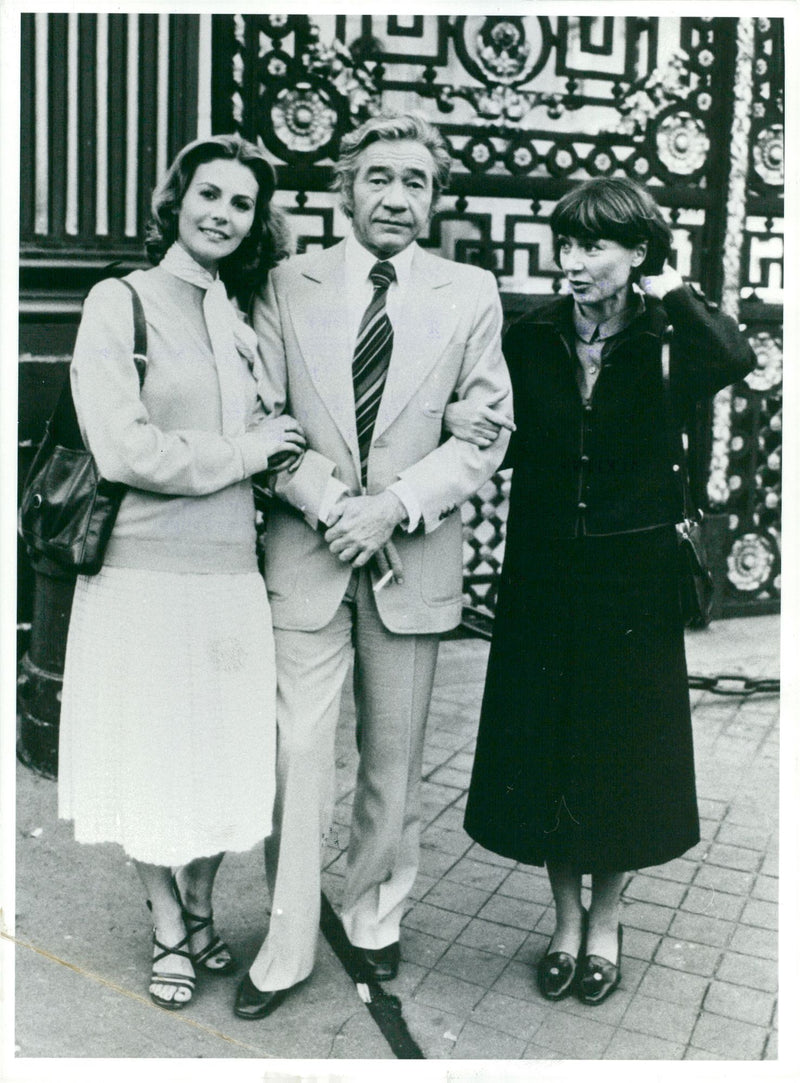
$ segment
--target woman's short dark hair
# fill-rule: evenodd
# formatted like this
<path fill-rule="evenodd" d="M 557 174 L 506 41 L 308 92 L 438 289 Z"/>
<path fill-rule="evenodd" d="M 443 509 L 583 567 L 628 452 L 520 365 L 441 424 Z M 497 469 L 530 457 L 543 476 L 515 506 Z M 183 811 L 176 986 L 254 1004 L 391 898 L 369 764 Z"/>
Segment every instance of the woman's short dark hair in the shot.
<path fill-rule="evenodd" d="M 333 167 L 334 177 L 332 189 L 341 193 L 341 203 L 344 213 L 352 219 L 353 213 L 353 185 L 358 166 L 358 158 L 368 146 L 379 141 L 391 141 L 410 140 L 420 143 L 430 152 L 434 162 L 433 183 L 433 207 L 449 181 L 451 158 L 443 138 L 436 127 L 420 114 L 412 113 L 396 114 L 386 113 L 371 118 L 341 139 L 338 158 Z"/>
<path fill-rule="evenodd" d="M 151 207 L 152 216 L 147 228 L 145 243 L 147 255 L 152 264 L 159 264 L 166 252 L 177 239 L 180 207 L 198 166 L 219 159 L 237 161 L 249 168 L 257 180 L 258 188 L 253 225 L 248 235 L 231 255 L 220 261 L 219 273 L 229 293 L 245 303 L 250 294 L 261 285 L 269 270 L 289 253 L 289 229 L 285 215 L 270 204 L 276 182 L 273 167 L 256 145 L 233 133 L 195 140 L 179 152 L 162 181 L 153 192 Z"/>
<path fill-rule="evenodd" d="M 630 178 L 595 178 L 582 183 L 561 198 L 552 212 L 550 223 L 553 239 L 555 261 L 560 265 L 558 237 L 572 237 L 579 241 L 612 240 L 630 249 L 644 242 L 647 246 L 647 253 L 641 266 L 637 268 L 637 274 L 654 275 L 660 274 L 672 248 L 672 232 L 655 200 L 648 190 Z"/>

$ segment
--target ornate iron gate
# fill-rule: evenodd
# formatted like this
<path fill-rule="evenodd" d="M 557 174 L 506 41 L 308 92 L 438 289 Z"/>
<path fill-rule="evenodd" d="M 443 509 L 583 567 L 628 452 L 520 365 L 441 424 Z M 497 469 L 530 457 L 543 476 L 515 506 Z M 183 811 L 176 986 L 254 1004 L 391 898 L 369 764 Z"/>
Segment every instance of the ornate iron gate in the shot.
<path fill-rule="evenodd" d="M 285 199 L 299 220 L 300 247 L 332 244 L 345 230 L 334 200 L 326 191 L 341 134 L 379 108 L 417 108 L 439 125 L 453 153 L 455 167 L 449 194 L 437 211 L 426 243 L 450 258 L 481 264 L 496 273 L 508 316 L 523 310 L 529 295 L 558 290 L 559 276 L 550 254 L 547 220 L 553 204 L 575 181 L 587 176 L 628 174 L 650 185 L 674 228 L 676 267 L 747 324 L 760 366 L 747 381 L 720 396 L 707 416 L 698 418 L 692 447 L 696 488 L 710 512 L 708 530 L 720 587 L 717 610 L 726 613 L 774 609 L 780 592 L 780 506 L 783 58 L 781 21 L 767 19 L 529 16 L 261 16 L 215 19 L 215 129 L 236 127 L 262 141 L 274 157 Z M 465 585 L 471 603 L 492 610 L 495 576 L 502 559 L 508 480 L 498 476 L 466 509 Z"/>
<path fill-rule="evenodd" d="M 21 281 L 24 307 L 48 312 L 47 336 L 26 332 L 26 349 L 60 357 L 69 351 L 79 299 L 94 269 L 112 258 L 140 259 L 146 197 L 157 165 L 199 130 L 239 130 L 262 141 L 278 166 L 281 201 L 293 211 L 300 247 L 328 246 L 347 229 L 329 189 L 330 165 L 342 133 L 378 108 L 419 108 L 440 126 L 456 161 L 450 191 L 440 205 L 425 243 L 449 258 L 484 265 L 496 274 L 508 317 L 525 309 L 531 295 L 559 290 L 559 274 L 551 258 L 547 220 L 554 202 L 576 181 L 590 175 L 629 174 L 649 184 L 674 227 L 676 267 L 747 324 L 760 364 L 750 379 L 718 397 L 708 415 L 698 418 L 692 447 L 696 487 L 711 513 L 707 519 L 722 614 L 776 609 L 780 592 L 782 344 L 783 27 L 782 20 L 641 17 L 357 15 L 71 16 L 22 16 Z M 490 610 L 502 554 L 508 478 L 498 477 L 466 509 L 465 583 L 471 603 Z M 63 308 L 70 328 L 60 331 Z"/>

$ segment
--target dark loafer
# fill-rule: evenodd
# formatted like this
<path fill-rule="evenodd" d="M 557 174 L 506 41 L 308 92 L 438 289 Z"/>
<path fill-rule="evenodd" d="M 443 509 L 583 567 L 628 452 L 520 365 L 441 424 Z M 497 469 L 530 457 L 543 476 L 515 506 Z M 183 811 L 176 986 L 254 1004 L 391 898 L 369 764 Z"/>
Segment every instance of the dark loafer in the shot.
<path fill-rule="evenodd" d="M 578 965 L 576 958 L 565 952 L 549 953 L 539 963 L 537 969 L 537 980 L 540 991 L 545 998 L 556 1001 L 566 997 L 571 991 Z"/>
<path fill-rule="evenodd" d="M 275 1010 L 282 1002 L 290 990 L 288 988 L 276 990 L 260 991 L 251 981 L 249 974 L 245 974 L 238 987 L 234 1007 L 234 1012 L 238 1017 L 250 1020 L 257 1020 L 265 1018 Z"/>
<path fill-rule="evenodd" d="M 540 960 L 537 966 L 537 982 L 540 991 L 545 998 L 554 1001 L 560 1000 L 567 996 L 572 990 L 579 964 L 582 958 L 587 927 L 588 915 L 585 908 L 582 913 L 582 934 L 578 957 L 574 957 L 566 952 L 550 952 Z"/>
<path fill-rule="evenodd" d="M 582 1002 L 593 1005 L 599 1004 L 606 1000 L 620 984 L 623 932 L 621 923 L 618 927 L 618 952 L 616 965 L 599 955 L 587 955 L 581 965 L 576 984 L 577 995 Z"/>
<path fill-rule="evenodd" d="M 399 942 L 395 942 L 379 949 L 368 949 L 352 945 L 363 981 L 386 981 L 394 979 L 397 975 L 400 961 L 400 947 Z"/>

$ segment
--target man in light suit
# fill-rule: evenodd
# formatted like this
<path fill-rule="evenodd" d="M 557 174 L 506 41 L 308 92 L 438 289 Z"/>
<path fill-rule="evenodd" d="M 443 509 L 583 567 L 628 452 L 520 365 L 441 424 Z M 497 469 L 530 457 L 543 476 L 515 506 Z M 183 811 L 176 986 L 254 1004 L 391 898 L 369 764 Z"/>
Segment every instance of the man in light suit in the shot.
<path fill-rule="evenodd" d="M 511 425 L 511 386 L 500 348 L 502 310 L 492 274 L 433 256 L 416 245 L 449 173 L 450 160 L 440 134 L 419 116 L 375 117 L 342 140 L 336 180 L 353 233 L 334 248 L 295 257 L 273 271 L 253 315 L 266 371 L 267 406 L 296 416 L 306 433 L 309 447 L 296 471 L 278 475 L 265 533 L 265 571 L 275 630 L 278 680 L 278 789 L 275 832 L 266 842 L 266 863 L 272 906 L 268 936 L 237 992 L 235 1014 L 253 1019 L 266 1017 L 313 968 L 320 912 L 320 855 L 333 807 L 335 729 L 352 645 L 359 759 L 341 912 L 342 923 L 358 954 L 365 980 L 394 978 L 399 961 L 399 925 L 419 861 L 422 746 L 440 636 L 459 623 L 462 603 L 462 526 L 458 508 L 492 476 L 503 458 Z M 450 400 L 464 400 L 498 436 L 488 447 L 446 436 L 442 417 Z"/>

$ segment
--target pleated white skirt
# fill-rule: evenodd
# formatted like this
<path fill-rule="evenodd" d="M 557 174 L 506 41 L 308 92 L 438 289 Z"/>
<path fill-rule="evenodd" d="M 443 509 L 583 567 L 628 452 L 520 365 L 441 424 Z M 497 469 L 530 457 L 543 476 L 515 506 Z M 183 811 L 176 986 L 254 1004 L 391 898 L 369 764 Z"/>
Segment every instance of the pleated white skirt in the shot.
<path fill-rule="evenodd" d="M 95 576 L 78 578 L 69 626 L 60 727 L 59 770 L 59 817 L 74 820 L 75 838 L 81 842 L 118 842 L 133 859 L 160 865 L 181 865 L 196 857 L 249 849 L 271 831 L 275 786 L 275 664 L 271 617 L 264 584 L 259 574 L 182 574 L 106 566 Z"/>

